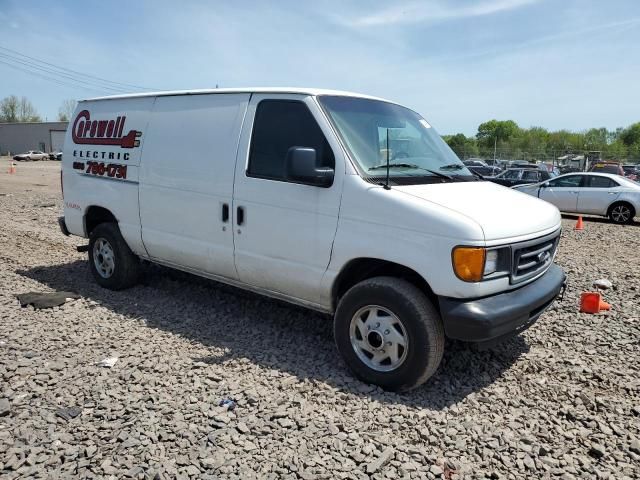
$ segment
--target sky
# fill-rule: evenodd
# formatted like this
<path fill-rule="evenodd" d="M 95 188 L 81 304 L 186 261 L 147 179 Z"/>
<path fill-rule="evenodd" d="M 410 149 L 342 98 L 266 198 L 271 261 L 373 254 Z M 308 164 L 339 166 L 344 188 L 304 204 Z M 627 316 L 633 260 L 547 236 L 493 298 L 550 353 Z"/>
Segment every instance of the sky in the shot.
<path fill-rule="evenodd" d="M 522 127 L 541 126 L 551 130 L 566 129 L 578 131 L 593 127 L 617 128 L 640 120 L 640 0 L 515 0 L 331 1 L 327 0 L 303 1 L 129 1 L 0 0 L 0 97 L 12 94 L 28 97 L 42 116 L 54 121 L 64 99 L 80 99 L 126 91 L 227 87 L 272 86 L 303 86 L 355 91 L 399 102 L 421 113 L 441 134 L 475 134 L 480 123 L 490 119 L 512 119 Z M 48 63 L 34 75 L 33 62 L 19 53 Z M 53 73 L 54 67 L 63 67 L 62 75 Z"/>

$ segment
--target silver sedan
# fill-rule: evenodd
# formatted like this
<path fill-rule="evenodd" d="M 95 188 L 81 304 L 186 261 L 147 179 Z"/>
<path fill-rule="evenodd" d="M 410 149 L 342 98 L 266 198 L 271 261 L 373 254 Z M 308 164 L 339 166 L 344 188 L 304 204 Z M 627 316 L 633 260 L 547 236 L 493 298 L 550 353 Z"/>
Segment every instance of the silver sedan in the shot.
<path fill-rule="evenodd" d="M 590 173 L 584 173 L 566 174 L 544 182 L 526 185 L 519 185 L 511 188 L 550 202 L 563 212 L 598 215 L 608 217 L 612 222 L 622 224 L 631 223 L 634 217 L 640 210 L 640 183 L 625 178 L 616 174 Z"/>
<path fill-rule="evenodd" d="M 13 156 L 13 159 L 19 161 L 32 161 L 49 160 L 49 154 L 41 151 L 36 150 L 32 150 L 27 152 Z"/>

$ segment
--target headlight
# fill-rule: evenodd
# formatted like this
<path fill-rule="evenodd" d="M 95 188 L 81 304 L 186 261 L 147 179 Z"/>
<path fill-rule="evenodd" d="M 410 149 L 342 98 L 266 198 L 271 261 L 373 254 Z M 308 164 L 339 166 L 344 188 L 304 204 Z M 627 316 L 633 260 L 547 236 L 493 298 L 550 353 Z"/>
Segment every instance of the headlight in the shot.
<path fill-rule="evenodd" d="M 498 267 L 498 250 L 490 250 L 486 252 L 486 256 L 484 268 L 483 276 L 486 276 L 496 272 Z"/>
<path fill-rule="evenodd" d="M 461 280 L 469 282 L 477 282 L 489 277 L 493 278 L 502 274 L 508 274 L 510 266 L 510 248 L 498 248 L 466 247 L 455 247 L 452 253 L 452 260 L 454 272 Z"/>

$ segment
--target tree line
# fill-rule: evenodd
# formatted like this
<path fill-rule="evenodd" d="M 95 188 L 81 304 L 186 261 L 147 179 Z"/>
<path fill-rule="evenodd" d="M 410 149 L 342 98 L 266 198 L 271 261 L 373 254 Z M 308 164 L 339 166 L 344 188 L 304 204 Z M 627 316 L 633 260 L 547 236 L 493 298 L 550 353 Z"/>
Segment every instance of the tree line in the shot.
<path fill-rule="evenodd" d="M 592 128 L 578 133 L 567 130 L 549 131 L 542 127 L 521 128 L 512 120 L 499 121 L 494 119 L 480 124 L 475 136 L 469 137 L 461 133 L 443 136 L 444 139 L 460 158 L 479 157 L 489 159 L 493 158 L 509 160 L 551 161 L 565 155 L 587 154 L 591 152 L 600 152 L 601 159 L 636 162 L 640 162 L 640 121 L 625 128 L 621 127 L 614 130 L 603 128 Z"/>
<path fill-rule="evenodd" d="M 4 98 L 0 101 L 0 122 L 20 123 L 27 122 L 39 122 L 43 120 L 30 100 L 26 96 L 19 97 L 15 95 L 11 95 Z M 76 101 L 69 99 L 63 101 L 59 109 L 57 121 L 68 121 L 75 110 Z"/>

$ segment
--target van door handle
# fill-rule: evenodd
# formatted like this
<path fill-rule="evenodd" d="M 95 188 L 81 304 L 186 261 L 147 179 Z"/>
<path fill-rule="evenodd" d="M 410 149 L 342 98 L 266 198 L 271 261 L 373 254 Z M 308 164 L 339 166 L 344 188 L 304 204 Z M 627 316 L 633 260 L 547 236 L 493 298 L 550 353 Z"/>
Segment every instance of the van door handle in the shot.
<path fill-rule="evenodd" d="M 229 218 L 229 206 L 227 203 L 223 203 L 225 204 L 222 204 L 222 222 L 224 223 L 228 222 Z"/>
<path fill-rule="evenodd" d="M 243 225 L 244 223 L 244 207 L 239 206 L 238 208 L 237 206 L 237 215 L 236 220 L 238 225 Z"/>

